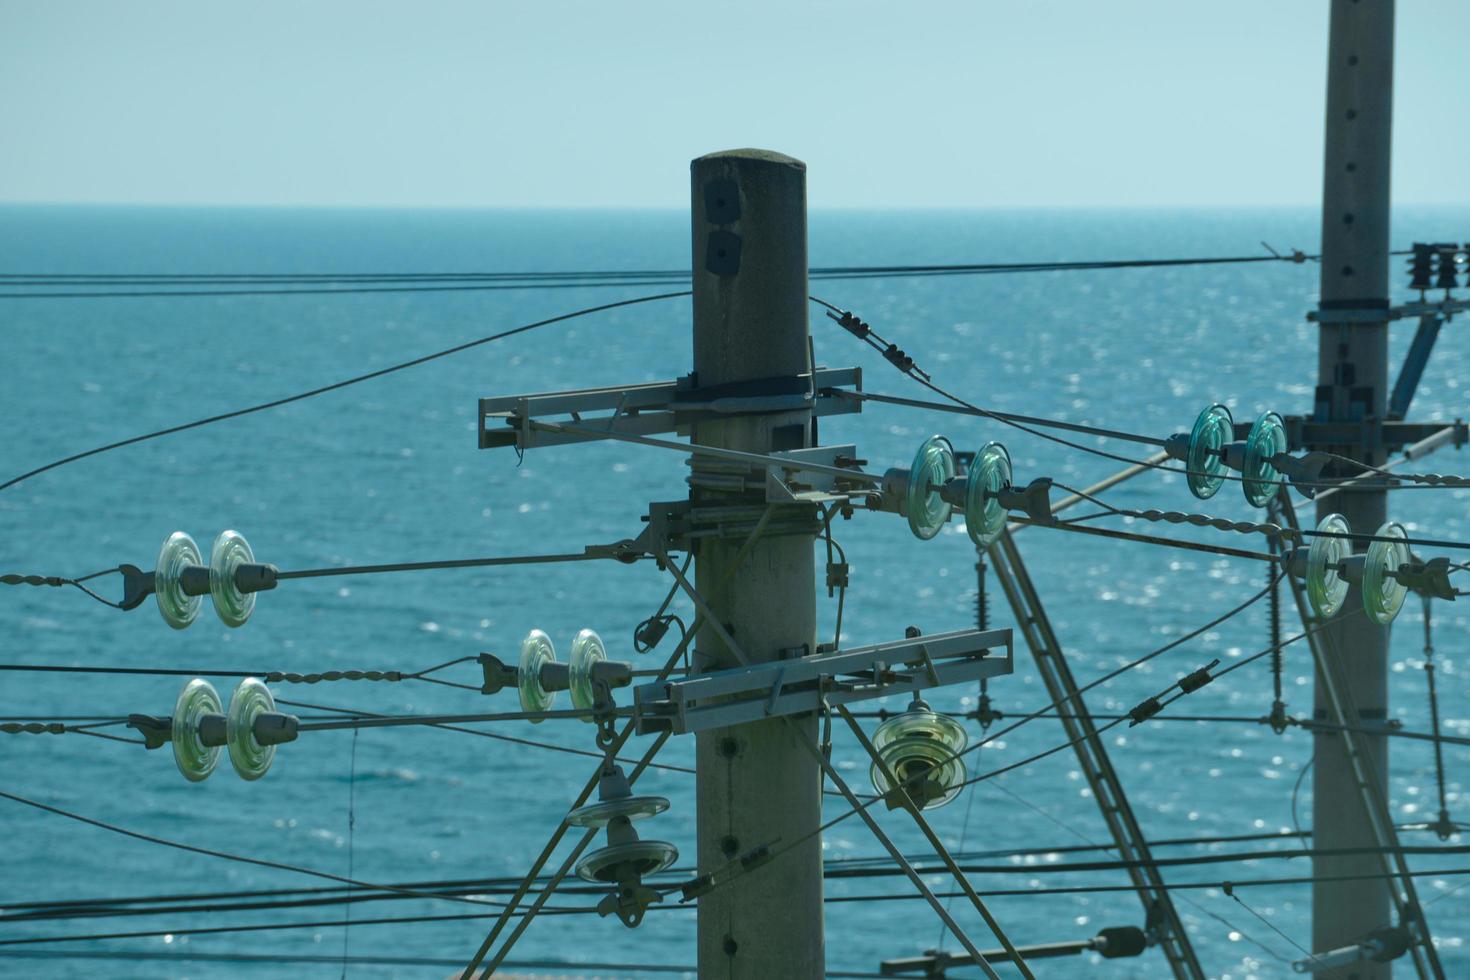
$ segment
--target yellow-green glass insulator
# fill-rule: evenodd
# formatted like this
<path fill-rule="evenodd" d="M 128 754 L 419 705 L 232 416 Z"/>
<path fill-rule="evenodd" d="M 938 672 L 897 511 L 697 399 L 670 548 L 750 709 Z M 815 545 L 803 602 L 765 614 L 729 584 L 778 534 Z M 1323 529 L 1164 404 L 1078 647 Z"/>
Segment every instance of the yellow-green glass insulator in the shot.
<path fill-rule="evenodd" d="M 1341 574 L 1338 566 L 1352 554 L 1351 541 L 1346 537 L 1329 537 L 1319 536 L 1313 538 L 1308 550 L 1305 584 L 1310 602 L 1319 617 L 1328 619 L 1342 607 L 1350 584 Z M 1346 535 L 1351 532 L 1347 522 L 1340 514 L 1329 514 L 1316 526 L 1319 534 Z"/>
<path fill-rule="evenodd" d="M 194 540 L 186 532 L 176 531 L 164 542 L 156 564 L 154 586 L 156 603 L 163 619 L 169 626 L 177 630 L 185 629 L 198 617 L 203 597 L 186 595 L 183 589 L 182 573 L 187 566 L 203 566 L 201 554 Z"/>
<path fill-rule="evenodd" d="M 953 506 L 941 496 L 941 488 L 957 474 L 952 444 L 944 436 L 936 435 L 924 440 L 916 454 L 910 472 L 905 504 L 906 515 L 911 529 L 918 538 L 925 540 L 934 538 L 951 516 Z"/>
<path fill-rule="evenodd" d="M 200 720 L 205 715 L 223 714 L 222 704 L 216 689 L 206 680 L 194 678 L 185 685 L 177 699 L 170 722 L 171 726 L 170 739 L 176 765 L 182 775 L 191 782 L 198 782 L 208 778 L 217 764 L 221 747 L 204 745 L 200 731 Z"/>
<path fill-rule="evenodd" d="M 884 721 L 873 734 L 873 744 L 883 764 L 874 763 L 869 774 L 879 795 L 887 795 L 895 786 L 889 775 L 890 771 L 911 800 L 922 809 L 932 809 L 945 805 L 958 795 L 967 777 L 967 769 L 959 755 L 969 741 L 962 727 L 946 715 L 924 708 L 916 708 Z"/>
<path fill-rule="evenodd" d="M 232 628 L 241 626 L 250 618 L 256 601 L 256 593 L 240 592 L 235 580 L 235 573 L 241 564 L 254 563 L 253 553 L 245 538 L 236 531 L 226 530 L 221 533 L 215 541 L 211 552 L 209 584 L 215 610 L 223 623 Z"/>
<path fill-rule="evenodd" d="M 586 628 L 579 632 L 573 641 L 569 655 L 568 673 L 569 679 L 569 695 L 574 708 L 590 711 L 596 707 L 596 692 L 593 684 L 592 669 L 595 664 L 606 661 L 607 656 L 603 642 L 595 631 Z M 583 716 L 583 720 L 590 723 L 595 720 L 590 716 Z"/>
<path fill-rule="evenodd" d="M 528 712 L 543 712 L 549 710 L 554 702 L 555 692 L 546 690 L 541 681 L 541 667 L 555 661 L 554 645 L 546 633 L 538 629 L 532 629 L 523 640 L 517 674 L 518 689 L 522 710 Z M 541 719 L 531 718 L 532 723 L 539 723 Z"/>
<path fill-rule="evenodd" d="M 1389 625 L 1399 613 L 1408 591 L 1407 587 L 1394 577 L 1399 568 L 1412 559 L 1403 526 L 1395 522 L 1387 522 L 1375 532 L 1375 537 L 1396 539 L 1392 540 L 1374 540 L 1368 547 L 1363 571 L 1362 594 L 1365 611 L 1371 620 L 1380 625 Z"/>
<path fill-rule="evenodd" d="M 226 743 L 233 767 L 243 780 L 251 781 L 261 778 L 271 767 L 276 751 L 276 745 L 262 745 L 255 736 L 254 722 L 262 713 L 275 711 L 274 699 L 265 683 L 255 677 L 247 677 L 238 684 L 233 694 L 226 718 Z"/>

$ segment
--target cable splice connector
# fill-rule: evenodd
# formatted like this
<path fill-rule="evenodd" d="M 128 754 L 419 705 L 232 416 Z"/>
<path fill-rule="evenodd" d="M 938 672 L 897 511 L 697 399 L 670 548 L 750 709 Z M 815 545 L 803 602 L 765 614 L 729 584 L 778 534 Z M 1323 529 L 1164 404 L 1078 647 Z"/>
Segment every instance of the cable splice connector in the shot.
<path fill-rule="evenodd" d="M 866 339 L 871 332 L 871 327 L 850 311 L 842 311 L 839 315 L 829 311 L 827 315 L 845 329 L 860 339 Z"/>
<path fill-rule="evenodd" d="M 1190 694 L 1208 684 L 1214 679 L 1208 672 L 1220 662 L 1216 660 L 1210 664 L 1187 675 L 1178 682 L 1178 686 L 1183 694 Z"/>
<path fill-rule="evenodd" d="M 1134 727 L 1148 720 L 1160 712 L 1163 706 L 1158 697 L 1148 697 L 1127 712 L 1131 719 L 1129 727 Z"/>
<path fill-rule="evenodd" d="M 1142 701 L 1128 712 L 1130 719 L 1129 728 L 1134 727 L 1157 715 L 1166 704 L 1161 699 L 1177 687 L 1182 697 L 1200 689 L 1215 679 L 1209 672 L 1220 663 L 1216 658 L 1208 664 L 1194 671 L 1165 688 L 1157 694 Z"/>

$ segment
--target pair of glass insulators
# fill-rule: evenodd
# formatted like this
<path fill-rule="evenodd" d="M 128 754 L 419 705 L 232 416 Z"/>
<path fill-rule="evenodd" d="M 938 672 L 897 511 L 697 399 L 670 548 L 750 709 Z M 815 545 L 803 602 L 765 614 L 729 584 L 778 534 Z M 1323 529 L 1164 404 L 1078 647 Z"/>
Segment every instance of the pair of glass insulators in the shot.
<path fill-rule="evenodd" d="M 517 684 L 521 708 L 527 712 L 544 712 L 550 710 L 555 700 L 556 691 L 546 689 L 541 676 L 543 666 L 557 663 L 554 646 L 547 633 L 534 628 L 523 640 L 517 671 Z M 590 711 L 598 705 L 592 673 L 595 664 L 608 660 L 605 647 L 596 631 L 584 628 L 575 637 L 572 643 L 568 667 L 568 690 L 574 708 Z M 592 722 L 592 717 L 584 716 L 583 721 Z M 543 719 L 531 718 L 532 723 L 538 723 Z"/>
<path fill-rule="evenodd" d="M 954 505 L 943 497 L 941 489 L 958 474 L 954 451 L 949 439 L 935 434 L 924 441 L 916 454 L 910 471 L 905 503 L 905 513 L 911 530 L 919 539 L 928 540 L 936 536 L 952 514 Z M 988 547 L 1004 528 L 1008 512 L 999 502 L 999 492 L 1011 485 L 1012 467 L 1008 451 L 999 442 L 988 442 L 976 453 L 967 473 L 964 496 L 964 509 L 967 532 L 978 548 Z"/>
<path fill-rule="evenodd" d="M 1207 499 L 1213 496 L 1225 481 L 1227 468 L 1224 448 L 1234 442 L 1234 421 L 1229 409 L 1218 402 L 1201 412 L 1190 433 L 1186 462 L 1188 487 L 1198 499 Z M 1284 423 L 1279 414 L 1268 410 L 1253 423 L 1246 440 L 1241 468 L 1243 495 L 1252 506 L 1264 507 L 1281 488 L 1281 475 L 1270 462 L 1276 455 L 1287 452 L 1288 444 Z"/>
<path fill-rule="evenodd" d="M 204 565 L 199 547 L 188 533 L 176 530 L 164 543 L 157 561 L 154 584 L 155 599 L 162 618 L 172 628 L 182 630 L 195 621 L 202 607 L 202 596 L 185 594 L 182 578 L 185 568 Z M 226 529 L 214 542 L 209 563 L 209 588 L 214 607 L 221 621 L 231 628 L 243 625 L 253 612 L 257 595 L 240 591 L 235 580 L 235 573 L 242 564 L 254 564 L 253 552 L 244 537 L 235 531 Z"/>
<path fill-rule="evenodd" d="M 1369 542 L 1362 570 L 1361 593 L 1365 613 L 1370 620 L 1379 625 L 1387 625 L 1397 617 L 1409 588 L 1396 578 L 1399 569 L 1412 560 L 1403 526 L 1395 522 L 1387 522 L 1376 531 L 1374 537 L 1386 539 Z M 1343 606 L 1350 584 L 1342 570 L 1342 563 L 1353 556 L 1348 522 L 1340 514 L 1329 514 L 1319 523 L 1317 530 L 1326 536 L 1313 537 L 1307 552 L 1305 583 L 1309 601 L 1320 618 L 1327 619 Z"/>
<path fill-rule="evenodd" d="M 883 764 L 875 762 L 870 771 L 871 781 L 879 795 L 886 795 L 895 788 L 890 772 L 919 809 L 934 809 L 949 803 L 959 794 L 967 778 L 967 768 L 959 755 L 965 749 L 968 739 L 962 727 L 949 716 L 934 711 L 921 701 L 916 701 L 908 710 L 882 722 L 874 732 L 872 743 Z"/>
<path fill-rule="evenodd" d="M 618 884 L 630 877 L 640 878 L 666 869 L 678 859 L 679 853 L 676 846 L 666 841 L 637 839 L 632 835 L 635 839 L 613 842 L 584 856 L 575 867 L 576 874 L 590 883 Z M 670 805 L 668 799 L 660 796 L 630 796 L 607 799 L 572 810 L 566 818 L 569 825 L 590 828 L 605 828 L 620 818 L 633 822 L 654 816 L 667 810 Z"/>
<path fill-rule="evenodd" d="M 253 724 L 261 714 L 275 711 L 275 701 L 265 683 L 254 677 L 241 680 L 232 695 L 228 712 L 224 711 L 220 697 L 211 683 L 199 678 L 191 679 L 183 688 L 176 702 L 171 721 L 170 739 L 176 764 L 181 774 L 191 782 L 203 781 L 215 770 L 220 754 L 220 746 L 204 744 L 199 724 L 205 715 L 225 715 L 225 746 L 235 770 L 242 779 L 252 781 L 260 778 L 271 768 L 277 746 L 260 744 L 255 735 Z"/>

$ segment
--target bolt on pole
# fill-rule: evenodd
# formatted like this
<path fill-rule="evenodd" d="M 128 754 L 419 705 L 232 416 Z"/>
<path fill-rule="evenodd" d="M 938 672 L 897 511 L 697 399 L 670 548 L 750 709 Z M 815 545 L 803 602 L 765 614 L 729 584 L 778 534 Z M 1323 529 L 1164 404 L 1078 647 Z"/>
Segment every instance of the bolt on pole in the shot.
<path fill-rule="evenodd" d="M 695 384 L 702 389 L 788 385 L 811 369 L 808 326 L 805 164 L 780 154 L 749 149 L 710 154 L 692 161 L 693 344 Z M 821 817 L 821 769 L 798 739 L 817 736 L 816 715 L 772 719 L 696 735 L 699 872 L 712 872 L 753 848 L 778 842 L 785 847 L 818 829 Z M 825 973 L 821 837 L 816 834 L 751 875 L 743 875 L 698 900 L 698 965 L 700 978 L 820 977 Z M 708 537 L 697 543 L 695 583 L 723 624 L 754 663 L 779 659 L 782 650 L 816 649 L 814 534 L 765 535 L 753 545 L 741 568 L 726 577 L 742 541 Z M 806 448 L 816 444 L 810 409 L 697 422 L 692 438 L 699 444 L 760 453 Z M 713 629 L 698 634 L 693 668 L 700 672 L 737 666 L 737 661 Z M 750 506 L 758 516 L 765 499 L 696 486 L 690 490 L 694 506 Z"/>

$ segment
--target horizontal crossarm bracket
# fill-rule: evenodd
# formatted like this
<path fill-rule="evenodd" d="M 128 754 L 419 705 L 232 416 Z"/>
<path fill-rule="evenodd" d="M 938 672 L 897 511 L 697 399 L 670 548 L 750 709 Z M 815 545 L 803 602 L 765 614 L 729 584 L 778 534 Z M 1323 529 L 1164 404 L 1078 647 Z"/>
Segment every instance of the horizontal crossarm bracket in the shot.
<path fill-rule="evenodd" d="M 912 694 L 922 690 L 1012 673 L 1013 667 L 1012 630 L 967 630 L 917 637 L 834 652 L 765 662 L 634 688 L 635 722 L 639 734 L 667 731 L 681 734 L 819 710 L 824 699 L 830 707 L 890 695 Z"/>
<path fill-rule="evenodd" d="M 818 416 L 860 412 L 861 401 L 832 393 L 845 388 L 861 391 L 861 368 L 831 369 L 819 367 L 813 373 L 706 388 L 697 387 L 693 377 L 637 385 L 491 397 L 479 400 L 479 447 L 483 449 L 515 446 L 518 450 L 586 441 L 594 437 L 586 429 L 602 429 L 620 434 L 643 435 L 671 432 L 687 434 L 692 423 L 702 418 L 807 410 Z M 578 435 L 532 429 L 531 420 L 573 422 L 579 427 Z"/>

